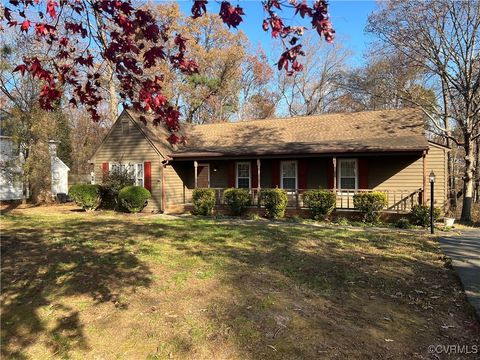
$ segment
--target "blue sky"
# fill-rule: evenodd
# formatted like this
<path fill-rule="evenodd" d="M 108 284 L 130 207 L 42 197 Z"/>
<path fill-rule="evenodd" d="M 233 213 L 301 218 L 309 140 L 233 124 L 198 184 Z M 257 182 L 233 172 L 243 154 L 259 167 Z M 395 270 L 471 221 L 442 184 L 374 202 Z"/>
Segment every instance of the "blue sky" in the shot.
<path fill-rule="evenodd" d="M 363 60 L 363 53 L 369 42 L 369 37 L 363 32 L 369 15 L 377 6 L 375 1 L 330 1 L 329 11 L 334 27 L 336 31 L 337 41 L 341 41 L 345 46 L 354 52 L 354 56 L 352 59 L 353 65 L 359 65 Z M 261 26 L 264 15 L 260 0 L 250 0 L 248 1 L 237 1 L 243 7 L 245 12 L 244 21 L 238 28 L 245 32 L 253 45 L 261 43 L 267 51 L 271 48 L 271 38 L 269 33 L 263 31 Z M 181 10 L 190 15 L 191 1 L 180 1 Z M 210 1 L 208 5 L 210 11 L 217 12 L 219 7 L 218 3 Z M 296 16 L 294 21 L 298 24 L 309 25 L 308 21 L 301 22 L 300 17 Z M 292 14 L 287 11 L 284 17 L 289 18 Z M 232 4 L 237 4 L 236 1 L 231 1 Z"/>

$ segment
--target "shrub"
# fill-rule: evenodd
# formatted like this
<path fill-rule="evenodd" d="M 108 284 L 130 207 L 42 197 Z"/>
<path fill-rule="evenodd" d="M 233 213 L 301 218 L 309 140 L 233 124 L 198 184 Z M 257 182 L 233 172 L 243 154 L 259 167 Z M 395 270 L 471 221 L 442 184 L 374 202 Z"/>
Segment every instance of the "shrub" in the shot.
<path fill-rule="evenodd" d="M 143 187 L 139 186 L 128 186 L 123 188 L 119 191 L 118 198 L 121 206 L 130 212 L 135 213 L 140 212 L 146 205 L 149 198 L 150 200 L 151 195 L 149 191 Z"/>
<path fill-rule="evenodd" d="M 398 220 L 395 225 L 398 228 L 404 229 L 408 229 L 412 227 L 411 226 L 409 219 L 403 217 L 399 219 Z"/>
<path fill-rule="evenodd" d="M 213 209 L 215 205 L 215 192 L 213 189 L 203 188 L 194 189 L 192 194 L 193 210 L 193 214 L 197 215 L 201 215 L 208 216 L 212 215 Z"/>
<path fill-rule="evenodd" d="M 416 225 L 424 227 L 428 227 L 430 223 L 430 207 L 425 205 L 416 205 L 414 206 L 413 206 L 410 213 L 412 221 L 413 224 Z M 435 221 L 440 217 L 440 213 L 441 213 L 440 209 L 436 208 L 434 208 L 434 212 L 433 216 Z"/>
<path fill-rule="evenodd" d="M 287 204 L 288 200 L 285 190 L 281 189 L 264 189 L 260 191 L 259 200 L 261 204 L 265 206 L 265 216 L 274 219 L 284 217 Z"/>
<path fill-rule="evenodd" d="M 337 220 L 336 218 L 335 223 L 341 226 L 350 226 L 351 224 L 349 220 L 347 218 L 343 217 L 339 216 L 341 217 L 337 217 Z"/>
<path fill-rule="evenodd" d="M 127 186 L 131 186 L 135 184 L 135 180 L 134 175 L 126 169 L 122 168 L 120 169 L 116 169 L 111 171 L 103 177 L 101 188 L 101 196 L 102 200 L 101 204 L 102 208 L 118 210 L 119 201 L 118 197 L 120 190 Z"/>
<path fill-rule="evenodd" d="M 232 214 L 236 215 L 240 215 L 244 212 L 251 201 L 251 197 L 249 191 L 245 189 L 230 188 L 225 190 L 223 194 L 224 198 L 224 202 L 229 208 Z"/>
<path fill-rule="evenodd" d="M 303 197 L 303 201 L 305 206 L 310 209 L 313 218 L 319 220 L 324 219 L 331 214 L 335 207 L 336 203 L 336 195 L 332 192 L 328 190 L 319 189 L 315 190 L 309 190 L 304 193 Z"/>
<path fill-rule="evenodd" d="M 261 215 L 260 217 L 257 213 L 251 213 L 249 214 L 248 215 L 248 219 L 253 221 L 257 221 L 261 219 Z"/>
<path fill-rule="evenodd" d="M 365 222 L 374 223 L 379 221 L 380 215 L 381 210 L 387 206 L 387 199 L 385 193 L 381 192 L 376 191 L 372 192 L 362 192 L 358 193 L 353 196 L 353 201 L 355 209 L 359 210 L 363 215 L 363 221 Z"/>
<path fill-rule="evenodd" d="M 69 197 L 73 199 L 77 205 L 81 207 L 85 210 L 90 211 L 94 210 L 98 208 L 101 202 L 101 190 L 99 185 L 87 184 L 81 184 L 79 185 L 72 185 L 69 190 Z"/>

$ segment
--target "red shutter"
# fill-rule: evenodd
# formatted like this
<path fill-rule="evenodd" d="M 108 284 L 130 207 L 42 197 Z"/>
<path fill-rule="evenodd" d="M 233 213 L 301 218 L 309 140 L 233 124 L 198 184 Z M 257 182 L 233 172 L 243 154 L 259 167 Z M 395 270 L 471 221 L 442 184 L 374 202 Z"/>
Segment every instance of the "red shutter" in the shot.
<path fill-rule="evenodd" d="M 253 160 L 251 163 L 251 177 L 252 181 L 251 188 L 258 188 L 258 169 L 256 160 Z"/>
<path fill-rule="evenodd" d="M 228 187 L 230 188 L 234 188 L 235 186 L 235 163 L 234 161 L 230 161 L 232 162 L 228 163 L 228 174 L 227 172 L 228 180 Z"/>
<path fill-rule="evenodd" d="M 328 159 L 327 166 L 327 172 L 326 170 L 327 178 L 327 183 L 328 189 L 334 189 L 334 170 L 333 161 L 330 159 Z"/>
<path fill-rule="evenodd" d="M 298 185 L 299 189 L 307 189 L 308 185 L 307 186 L 308 172 L 308 159 L 301 159 L 299 160 L 298 161 Z"/>
<path fill-rule="evenodd" d="M 144 161 L 144 187 L 151 192 L 152 188 L 151 169 L 151 163 L 150 161 L 146 161 L 145 163 Z"/>
<path fill-rule="evenodd" d="M 102 169 L 103 177 L 104 177 L 108 176 L 109 170 L 109 163 L 107 162 L 103 162 L 102 165 Z"/>
<path fill-rule="evenodd" d="M 272 188 L 280 187 L 280 162 L 281 161 L 273 159 L 275 160 L 272 160 Z"/>
<path fill-rule="evenodd" d="M 359 185 L 359 189 L 368 189 L 368 158 L 359 158 L 358 161 L 358 172 L 359 172 L 358 176 L 359 182 L 358 187 Z"/>

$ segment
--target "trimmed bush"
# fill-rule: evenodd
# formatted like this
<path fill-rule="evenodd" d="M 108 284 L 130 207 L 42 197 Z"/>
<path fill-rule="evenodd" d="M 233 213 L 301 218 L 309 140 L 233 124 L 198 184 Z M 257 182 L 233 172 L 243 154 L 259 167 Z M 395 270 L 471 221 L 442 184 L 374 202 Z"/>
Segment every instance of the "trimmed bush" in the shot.
<path fill-rule="evenodd" d="M 362 192 L 358 193 L 353 196 L 353 201 L 355 209 L 359 210 L 363 215 L 363 221 L 370 223 L 375 223 L 379 221 L 381 211 L 387 206 L 387 201 L 386 194 L 382 192 L 375 191 L 373 192 Z"/>
<path fill-rule="evenodd" d="M 105 209 L 109 209 L 118 210 L 119 204 L 119 200 L 118 196 L 121 189 L 125 187 L 135 185 L 135 180 L 134 175 L 125 169 L 117 169 L 111 171 L 103 177 L 101 188 L 101 199 L 102 197 L 101 207 Z"/>
<path fill-rule="evenodd" d="M 309 190 L 303 193 L 303 202 L 305 207 L 309 208 L 313 218 L 317 220 L 322 220 L 329 216 L 335 208 L 336 202 L 336 195 L 332 191 L 321 189 L 315 190 Z"/>
<path fill-rule="evenodd" d="M 259 196 L 260 204 L 265 207 L 265 217 L 273 219 L 280 218 L 284 217 L 287 204 L 288 201 L 286 191 L 282 189 L 261 189 Z"/>
<path fill-rule="evenodd" d="M 416 205 L 412 207 L 410 214 L 412 220 L 412 224 L 424 227 L 428 227 L 430 224 L 430 207 L 425 205 Z M 440 216 L 441 212 L 439 208 L 434 208 L 434 221 L 436 221 Z"/>
<path fill-rule="evenodd" d="M 225 190 L 223 194 L 225 204 L 230 210 L 233 215 L 241 215 L 245 211 L 247 207 L 251 202 L 251 197 L 249 192 L 247 189 L 235 188 L 231 188 Z"/>
<path fill-rule="evenodd" d="M 118 198 L 121 206 L 127 210 L 132 213 L 136 213 L 141 211 L 146 205 L 151 196 L 151 194 L 148 190 L 141 186 L 128 186 L 121 189 L 118 194 Z"/>
<path fill-rule="evenodd" d="M 92 211 L 98 208 L 101 202 L 101 189 L 99 185 L 87 184 L 80 184 L 78 185 L 72 185 L 69 190 L 69 197 L 73 199 L 78 206 L 87 211 Z"/>
<path fill-rule="evenodd" d="M 399 218 L 395 225 L 398 228 L 404 229 L 408 229 L 412 227 L 411 226 L 409 219 L 405 218 Z"/>
<path fill-rule="evenodd" d="M 213 189 L 203 188 L 193 189 L 192 197 L 193 207 L 193 214 L 197 215 L 210 216 L 212 215 L 213 209 L 215 205 L 215 192 Z"/>

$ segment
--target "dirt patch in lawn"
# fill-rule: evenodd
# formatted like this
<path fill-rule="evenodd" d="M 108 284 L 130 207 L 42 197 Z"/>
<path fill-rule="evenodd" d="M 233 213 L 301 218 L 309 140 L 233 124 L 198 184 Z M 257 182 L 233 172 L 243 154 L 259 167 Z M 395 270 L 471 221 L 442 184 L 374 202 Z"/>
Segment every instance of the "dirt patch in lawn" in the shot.
<path fill-rule="evenodd" d="M 37 208 L 15 210 L 2 218 L 2 355 L 11 358 L 125 358 L 250 359 L 363 358 L 416 359 L 449 358 L 444 354 L 429 354 L 428 345 L 457 345 L 473 347 L 479 343 L 479 327 L 452 270 L 444 266 L 444 259 L 434 241 L 419 234 L 385 231 L 330 229 L 263 222 L 229 224 L 194 218 L 168 220 L 154 216 L 118 216 L 113 213 L 80 213 L 62 208 L 43 213 Z M 469 354 L 461 358 L 475 358 L 478 354 Z"/>

